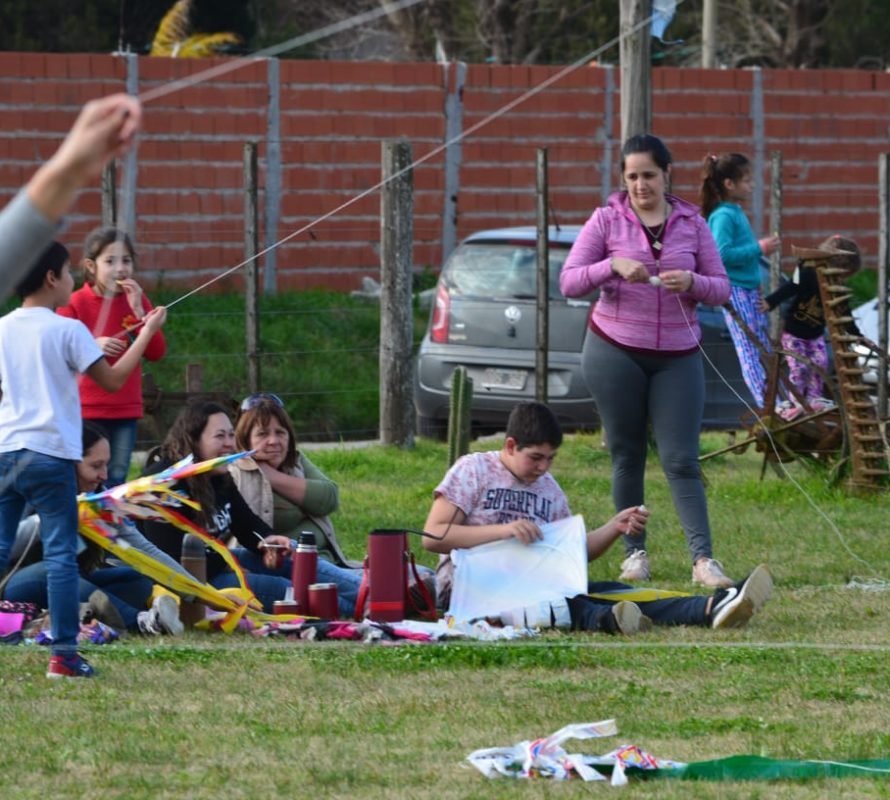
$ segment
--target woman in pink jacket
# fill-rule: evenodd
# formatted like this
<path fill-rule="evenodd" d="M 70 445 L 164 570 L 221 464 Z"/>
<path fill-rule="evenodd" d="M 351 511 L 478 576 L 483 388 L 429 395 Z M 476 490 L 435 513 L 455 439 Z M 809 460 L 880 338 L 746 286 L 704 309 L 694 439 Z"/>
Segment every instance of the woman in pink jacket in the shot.
<path fill-rule="evenodd" d="M 566 261 L 560 276 L 561 291 L 568 297 L 582 297 L 597 289 L 600 296 L 592 308 L 582 359 L 585 377 L 602 420 L 613 463 L 613 499 L 617 509 L 643 504 L 649 423 L 653 430 L 660 460 L 692 555 L 692 581 L 712 588 L 734 585 L 712 555 L 707 505 L 698 463 L 698 444 L 704 404 L 704 371 L 699 346 L 701 335 L 696 313 L 698 302 L 721 306 L 730 297 L 730 284 L 710 231 L 696 206 L 668 193 L 672 159 L 666 146 L 655 136 L 644 134 L 630 138 L 622 149 L 621 170 L 626 189 L 611 196 L 606 206 L 596 210 L 583 228 Z M 622 565 L 621 580 L 649 580 L 650 571 L 644 532 L 625 538 L 626 558 Z"/>

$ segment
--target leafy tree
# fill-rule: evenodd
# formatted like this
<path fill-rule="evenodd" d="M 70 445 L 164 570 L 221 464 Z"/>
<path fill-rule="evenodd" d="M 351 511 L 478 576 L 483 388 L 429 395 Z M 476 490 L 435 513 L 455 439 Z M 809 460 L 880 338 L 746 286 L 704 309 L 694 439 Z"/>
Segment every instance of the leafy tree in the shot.
<path fill-rule="evenodd" d="M 753 66 L 784 68 L 856 67 L 882 69 L 890 62 L 890 16 L 886 0 L 722 0 L 718 5 L 718 61 L 728 67 Z M 686 44 L 663 51 L 666 62 L 695 66 L 700 63 L 702 0 L 688 0 L 678 7 L 677 17 L 671 29 L 673 35 L 686 39 Z"/>
<path fill-rule="evenodd" d="M 857 67 L 882 70 L 890 67 L 890 15 L 887 3 L 881 0 L 835 0 L 831 5 L 825 25 L 828 54 L 825 66 L 838 67 Z"/>

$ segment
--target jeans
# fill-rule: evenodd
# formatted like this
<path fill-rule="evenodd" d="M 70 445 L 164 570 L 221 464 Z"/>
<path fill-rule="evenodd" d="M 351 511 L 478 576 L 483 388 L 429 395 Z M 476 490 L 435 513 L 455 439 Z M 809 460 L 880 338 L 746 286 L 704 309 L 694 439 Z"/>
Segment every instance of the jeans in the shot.
<path fill-rule="evenodd" d="M 654 624 L 664 626 L 682 625 L 691 626 L 708 626 L 711 622 L 706 612 L 709 596 L 693 595 L 684 597 L 674 597 L 645 601 L 634 601 L 639 607 L 643 614 L 650 618 Z M 615 624 L 612 618 L 612 608 L 619 600 L 590 597 L 590 595 L 583 594 L 567 599 L 570 611 L 573 630 L 615 632 Z M 589 593 L 612 593 L 633 592 L 636 588 L 621 582 L 590 582 L 588 588 Z"/>
<path fill-rule="evenodd" d="M 107 486 L 111 487 L 124 483 L 127 479 L 132 452 L 135 446 L 137 431 L 137 419 L 94 419 L 90 421 L 102 428 L 106 433 L 110 444 L 111 454 L 108 470 L 108 477 Z"/>
<path fill-rule="evenodd" d="M 0 454 L 0 540 L 0 573 L 6 569 L 9 551 L 15 539 L 19 521 L 26 503 L 33 507 L 40 519 L 44 562 L 46 566 L 48 607 L 50 612 L 53 655 L 64 655 L 76 652 L 79 629 L 78 568 L 76 560 L 76 548 L 78 519 L 75 462 L 22 449 Z"/>
<path fill-rule="evenodd" d="M 343 568 L 319 557 L 318 561 L 316 582 L 322 583 L 327 582 L 334 583 L 337 588 L 338 608 L 341 618 L 352 618 L 355 613 L 355 608 L 362 577 L 362 570 Z M 292 559 L 286 558 L 278 569 L 271 570 L 263 565 L 262 554 L 243 548 L 233 548 L 232 552 L 245 570 L 249 572 L 248 579 L 251 588 L 263 604 L 265 610 L 271 611 L 271 602 L 266 610 L 266 602 L 260 593 L 260 586 L 266 586 L 263 579 L 270 578 L 284 582 L 284 591 L 274 599 L 284 599 L 284 592 L 291 584 Z M 238 585 L 235 580 L 230 586 Z"/>
<path fill-rule="evenodd" d="M 86 577 L 80 576 L 78 583 L 79 603 L 87 602 L 91 594 L 97 590 L 103 591 L 121 615 L 127 630 L 138 631 L 138 612 L 147 609 L 153 586 L 153 581 L 130 567 L 109 567 L 95 570 Z M 45 562 L 41 561 L 20 569 L 8 580 L 3 597 L 8 600 L 32 602 L 41 607 L 47 607 L 47 571 Z"/>

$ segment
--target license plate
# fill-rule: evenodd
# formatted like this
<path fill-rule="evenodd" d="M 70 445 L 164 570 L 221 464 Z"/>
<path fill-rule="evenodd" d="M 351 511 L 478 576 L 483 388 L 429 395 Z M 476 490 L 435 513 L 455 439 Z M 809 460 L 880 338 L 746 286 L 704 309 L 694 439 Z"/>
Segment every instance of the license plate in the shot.
<path fill-rule="evenodd" d="M 511 370 L 503 369 L 489 368 L 484 371 L 481 384 L 483 388 L 491 388 L 506 389 L 520 391 L 524 388 L 527 376 L 527 372 L 522 370 Z"/>

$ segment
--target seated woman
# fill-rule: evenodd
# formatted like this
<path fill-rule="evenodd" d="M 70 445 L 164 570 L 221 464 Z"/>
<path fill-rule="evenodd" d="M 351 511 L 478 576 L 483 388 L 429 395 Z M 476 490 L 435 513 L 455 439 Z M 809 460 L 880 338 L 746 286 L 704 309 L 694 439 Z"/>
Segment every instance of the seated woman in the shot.
<path fill-rule="evenodd" d="M 201 505 L 201 511 L 182 508 L 182 513 L 204 527 L 210 535 L 226 543 L 234 536 L 240 546 L 234 551 L 246 573 L 248 584 L 267 612 L 272 613 L 274 601 L 285 599 L 290 589 L 290 558 L 277 567 L 277 548 L 291 546 L 287 537 L 274 534 L 271 527 L 253 511 L 238 490 L 227 468 L 224 464 L 210 472 L 188 478 L 176 485 Z M 226 408 L 213 401 L 194 401 L 180 413 L 157 452 L 146 466 L 146 474 L 158 472 L 190 454 L 199 462 L 236 452 L 234 430 Z M 360 579 L 358 571 L 341 569 L 328 562 L 319 560 L 317 581 L 337 584 L 340 615 L 349 617 L 354 610 Z M 155 520 L 145 520 L 146 537 L 174 558 L 181 558 L 183 533 L 170 524 Z M 238 587 L 238 578 L 217 552 L 207 551 L 207 580 L 217 589 Z"/>
<path fill-rule="evenodd" d="M 229 470 L 240 492 L 255 513 L 263 519 L 275 532 L 296 539 L 300 532 L 308 531 L 314 533 L 320 556 L 342 567 L 361 567 L 360 562 L 349 562 L 343 554 L 335 535 L 329 515 L 338 509 L 339 501 L 339 488 L 298 449 L 293 424 L 280 398 L 273 394 L 261 393 L 244 398 L 235 429 L 237 449 L 254 451 L 252 458 L 243 458 L 229 465 Z"/>
<path fill-rule="evenodd" d="M 107 552 L 98 546 L 78 537 L 79 593 L 81 602 L 88 603 L 97 618 L 113 627 L 147 635 L 180 635 L 183 631 L 176 601 L 170 595 L 161 595 L 148 607 L 153 589 L 153 581 L 129 566 L 109 565 L 106 559 Z M 39 519 L 34 515 L 23 519 L 9 563 L 26 565 L 13 571 L 5 586 L 4 599 L 33 602 L 42 608 L 47 608 L 47 570 L 39 540 Z M 83 424 L 83 457 L 76 467 L 78 490 L 85 493 L 101 491 L 107 478 L 111 454 L 109 441 L 102 429 L 86 420 Z M 118 527 L 120 539 L 189 578 L 193 577 L 176 561 L 144 538 L 135 525 L 126 520 Z"/>

